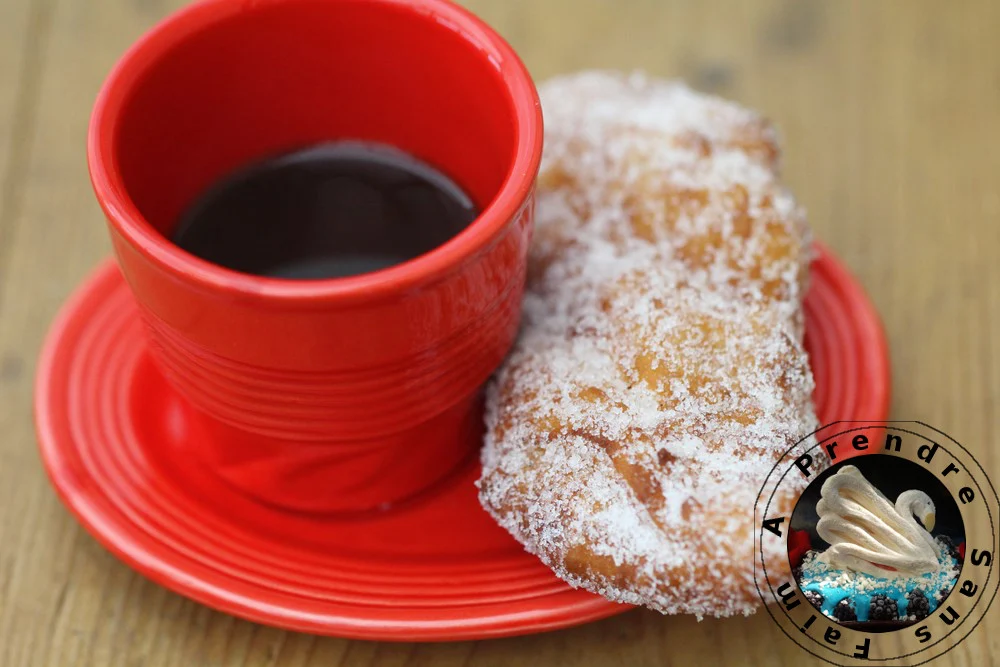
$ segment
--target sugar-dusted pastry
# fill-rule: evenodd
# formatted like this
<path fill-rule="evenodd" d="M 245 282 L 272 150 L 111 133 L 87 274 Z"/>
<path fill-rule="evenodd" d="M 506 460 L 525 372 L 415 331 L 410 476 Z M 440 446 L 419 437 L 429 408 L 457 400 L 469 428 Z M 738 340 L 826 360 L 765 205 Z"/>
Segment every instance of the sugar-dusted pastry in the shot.
<path fill-rule="evenodd" d="M 522 336 L 489 390 L 480 500 L 497 521 L 567 581 L 619 601 L 646 605 L 662 612 L 720 616 L 752 612 L 760 603 L 754 584 L 753 505 L 762 482 L 782 451 L 817 426 L 811 400 L 813 381 L 802 344 L 801 304 L 810 256 L 808 231 L 802 213 L 778 179 L 778 151 L 773 130 L 761 117 L 732 103 L 693 92 L 680 84 L 608 73 L 583 73 L 551 81 L 540 88 L 547 126 Z"/>

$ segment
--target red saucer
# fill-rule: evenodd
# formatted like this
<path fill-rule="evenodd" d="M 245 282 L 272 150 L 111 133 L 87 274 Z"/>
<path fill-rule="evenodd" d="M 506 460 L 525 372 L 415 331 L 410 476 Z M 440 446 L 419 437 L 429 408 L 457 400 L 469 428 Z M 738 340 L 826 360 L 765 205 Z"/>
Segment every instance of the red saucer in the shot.
<path fill-rule="evenodd" d="M 126 563 L 166 587 L 212 607 L 257 622 L 311 633 L 380 640 L 461 640 L 515 635 L 572 626 L 626 611 L 630 608 L 569 587 L 514 541 L 479 507 L 473 484 L 479 467 L 473 459 L 453 476 L 413 500 L 385 512 L 347 518 L 300 516 L 257 504 L 229 488 L 184 454 L 200 436 L 189 409 L 167 386 L 148 355 L 137 309 L 115 265 L 103 264 L 70 299 L 52 327 L 39 364 L 36 389 L 36 419 L 43 462 L 60 497 L 92 535 Z M 890 381 L 886 346 L 878 319 L 862 290 L 828 252 L 820 246 L 806 303 L 807 340 L 817 381 L 816 403 L 822 421 L 886 418 Z"/>

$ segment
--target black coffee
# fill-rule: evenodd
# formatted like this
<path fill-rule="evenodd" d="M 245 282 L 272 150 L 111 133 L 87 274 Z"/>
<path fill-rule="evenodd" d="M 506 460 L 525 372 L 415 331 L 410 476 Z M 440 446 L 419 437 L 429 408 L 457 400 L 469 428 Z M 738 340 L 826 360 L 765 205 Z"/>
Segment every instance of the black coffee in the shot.
<path fill-rule="evenodd" d="M 207 190 L 183 215 L 173 235 L 173 242 L 191 253 L 216 264 L 246 273 L 293 279 L 317 279 L 355 275 L 385 268 L 417 257 L 446 242 L 471 223 L 478 214 L 473 201 L 455 182 L 433 167 L 397 149 L 378 144 L 354 142 L 324 144 L 269 159 L 235 172 Z"/>

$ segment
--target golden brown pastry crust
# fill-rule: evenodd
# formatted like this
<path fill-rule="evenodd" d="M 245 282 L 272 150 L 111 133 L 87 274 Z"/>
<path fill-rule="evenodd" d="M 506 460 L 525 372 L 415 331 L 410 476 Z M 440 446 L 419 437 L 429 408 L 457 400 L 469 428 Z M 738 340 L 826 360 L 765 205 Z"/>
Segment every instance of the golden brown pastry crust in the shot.
<path fill-rule="evenodd" d="M 497 521 L 564 579 L 615 600 L 646 605 L 663 612 L 721 616 L 751 612 L 760 604 L 753 581 L 753 503 L 765 477 L 783 450 L 815 428 L 812 377 L 802 345 L 801 303 L 809 258 L 809 237 L 802 213 L 777 179 L 778 150 L 772 127 L 752 112 L 674 83 L 592 71 L 557 79 L 540 88 L 546 117 L 546 147 L 539 184 L 537 228 L 531 257 L 522 336 L 489 390 L 480 500 Z"/>

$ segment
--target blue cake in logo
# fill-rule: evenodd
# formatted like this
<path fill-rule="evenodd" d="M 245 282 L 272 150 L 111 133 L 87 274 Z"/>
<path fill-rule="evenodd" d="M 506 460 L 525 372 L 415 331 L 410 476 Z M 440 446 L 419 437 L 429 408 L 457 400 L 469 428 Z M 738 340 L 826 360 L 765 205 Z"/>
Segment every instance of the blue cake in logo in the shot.
<path fill-rule="evenodd" d="M 826 616 L 846 625 L 882 624 L 903 625 L 919 621 L 933 613 L 952 589 L 959 576 L 963 554 L 944 536 L 933 537 L 935 507 L 929 496 L 920 490 L 903 491 L 893 504 L 852 465 L 843 467 L 824 482 L 816 509 L 819 518 L 815 531 L 830 546 L 822 551 L 807 551 L 794 575 L 805 597 Z"/>

